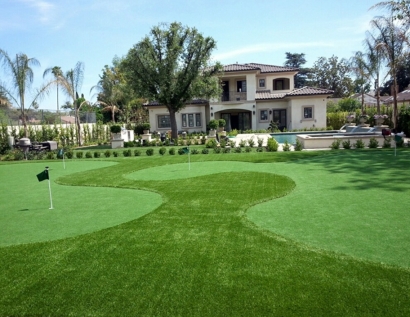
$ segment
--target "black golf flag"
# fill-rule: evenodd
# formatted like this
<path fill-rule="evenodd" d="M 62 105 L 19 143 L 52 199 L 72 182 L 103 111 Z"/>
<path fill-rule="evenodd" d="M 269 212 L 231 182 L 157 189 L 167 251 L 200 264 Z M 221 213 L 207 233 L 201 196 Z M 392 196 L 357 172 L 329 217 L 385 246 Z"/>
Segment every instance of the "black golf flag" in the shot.
<path fill-rule="evenodd" d="M 40 182 L 44 180 L 48 180 L 49 178 L 48 170 L 44 170 L 44 171 L 38 174 L 37 175 L 38 181 Z"/>

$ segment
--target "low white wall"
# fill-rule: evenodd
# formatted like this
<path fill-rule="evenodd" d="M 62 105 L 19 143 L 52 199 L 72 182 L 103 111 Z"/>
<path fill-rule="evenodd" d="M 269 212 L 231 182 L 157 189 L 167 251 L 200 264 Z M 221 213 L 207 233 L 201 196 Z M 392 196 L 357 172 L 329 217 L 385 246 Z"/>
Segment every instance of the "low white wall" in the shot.
<path fill-rule="evenodd" d="M 338 139 L 342 142 L 348 140 L 350 140 L 353 148 L 357 140 L 362 140 L 367 148 L 371 138 L 375 138 L 379 142 L 379 146 L 383 146 L 384 139 L 382 135 L 343 135 L 320 137 L 313 135 L 296 135 L 297 139 L 302 143 L 303 149 L 313 149 L 330 148 L 333 142 Z M 343 144 L 340 144 L 341 149 Z"/>

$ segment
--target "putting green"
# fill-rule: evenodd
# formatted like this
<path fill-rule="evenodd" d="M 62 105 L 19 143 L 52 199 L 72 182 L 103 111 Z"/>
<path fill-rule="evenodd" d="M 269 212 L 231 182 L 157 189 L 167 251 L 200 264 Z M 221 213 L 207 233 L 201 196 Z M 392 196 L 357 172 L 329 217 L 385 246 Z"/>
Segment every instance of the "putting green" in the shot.
<path fill-rule="evenodd" d="M 391 153 L 375 152 L 371 155 L 352 152 L 349 156 L 332 156 L 291 163 L 272 164 L 272 169 L 288 176 L 296 182 L 296 189 L 284 197 L 253 206 L 247 212 L 248 218 L 259 226 L 285 237 L 313 247 L 350 255 L 357 258 L 406 267 L 410 267 L 410 218 L 408 214 L 410 209 L 410 199 L 407 199 L 410 190 L 408 162 L 409 156 L 404 153 L 395 158 Z"/>
<path fill-rule="evenodd" d="M 153 180 L 157 181 L 166 180 L 174 180 L 209 175 L 219 173 L 248 171 L 265 172 L 269 172 L 269 170 L 265 164 L 257 164 L 245 162 L 219 161 L 211 161 L 207 162 L 197 162 L 189 164 L 187 163 L 171 164 L 149 168 L 137 171 L 126 175 L 126 178 L 137 180 Z"/>
<path fill-rule="evenodd" d="M 376 152 L 371 156 L 365 155 L 366 159 L 362 158 L 359 153 L 352 153 L 351 157 L 328 156 L 299 162 L 277 163 L 256 163 L 224 161 L 202 162 L 191 163 L 190 171 L 187 163 L 159 166 L 138 171 L 125 176 L 131 179 L 159 181 L 196 177 L 225 172 L 240 172 L 249 171 L 273 173 L 290 177 L 296 184 L 296 188 L 286 196 L 252 206 L 247 212 L 248 219 L 263 228 L 285 237 L 313 247 L 350 255 L 357 258 L 407 267 L 410 267 L 410 219 L 407 214 L 410 209 L 410 200 L 404 198 L 403 193 L 410 192 L 410 185 L 407 180 L 410 174 L 407 168 L 408 157 L 403 153 L 398 159 L 385 152 Z M 225 184 L 227 189 L 235 184 Z M 394 158 L 396 164 L 391 164 Z M 394 176 L 395 182 L 390 181 Z"/>
<path fill-rule="evenodd" d="M 89 233 L 136 219 L 156 209 L 162 202 L 161 196 L 155 193 L 144 191 L 128 189 L 93 187 L 61 186 L 54 182 L 58 177 L 74 173 L 111 166 L 117 163 L 97 161 L 68 161 L 65 170 L 61 162 L 41 163 L 27 163 L 0 165 L 0 246 L 54 240 Z M 44 170 L 46 163 L 50 168 L 50 172 L 52 200 L 54 209 L 50 210 L 50 201 L 48 181 L 38 182 L 36 175 Z"/>

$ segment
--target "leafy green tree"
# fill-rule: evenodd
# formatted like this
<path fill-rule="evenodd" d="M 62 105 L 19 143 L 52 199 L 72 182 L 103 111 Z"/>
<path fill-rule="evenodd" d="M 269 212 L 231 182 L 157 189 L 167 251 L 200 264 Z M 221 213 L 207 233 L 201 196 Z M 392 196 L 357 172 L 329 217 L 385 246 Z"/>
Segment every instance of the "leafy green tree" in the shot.
<path fill-rule="evenodd" d="M 184 27 L 179 23 L 175 22 L 170 24 L 162 24 L 152 28 L 149 35 L 131 48 L 123 62 L 123 68 L 126 72 L 127 80 L 133 89 L 143 97 L 149 100 L 154 100 L 167 107 L 170 115 L 172 138 L 177 138 L 177 132 L 176 113 L 185 107 L 186 103 L 193 99 L 203 97 L 208 98 L 219 96 L 221 92 L 220 81 L 218 77 L 222 67 L 219 63 L 211 66 L 210 61 L 211 54 L 217 45 L 211 37 L 205 37 L 194 28 Z"/>
<path fill-rule="evenodd" d="M 353 98 L 342 98 L 338 103 L 338 108 L 340 111 L 351 112 L 355 112 L 356 110 L 357 109 L 362 108 L 362 114 L 363 112 L 362 104 L 357 100 Z"/>
<path fill-rule="evenodd" d="M 0 49 L 0 62 L 2 62 L 4 69 L 9 76 L 8 81 L 12 86 L 7 88 L 5 83 L 0 83 L 0 91 L 19 108 L 21 114 L 20 118 L 22 122 L 24 130 L 24 136 L 28 137 L 26 110 L 34 105 L 49 91 L 49 88 L 54 82 L 48 82 L 35 91 L 29 103 L 26 102 L 27 96 L 29 92 L 34 78 L 34 74 L 32 68 L 34 66 L 41 66 L 38 60 L 34 58 L 30 58 L 24 53 L 16 54 L 15 60 L 11 58 L 6 51 Z M 27 109 L 26 108 L 27 103 L 28 105 Z"/>
<path fill-rule="evenodd" d="M 313 64 L 312 70 L 309 74 L 309 79 L 311 84 L 318 87 L 328 89 L 334 91 L 333 97 L 338 98 L 346 97 L 350 95 L 354 90 L 353 81 L 350 76 L 351 70 L 350 66 L 348 61 L 344 58 L 339 61 L 338 57 L 334 56 L 329 58 L 321 57 Z"/>
<path fill-rule="evenodd" d="M 297 68 L 299 69 L 299 73 L 294 76 L 294 87 L 297 88 L 301 88 L 305 86 L 306 86 L 308 75 L 312 69 L 308 68 L 303 68 L 302 66 L 307 62 L 305 58 L 305 54 L 303 53 L 294 53 L 286 52 L 286 60 L 284 64 L 284 66 L 288 67 Z"/>

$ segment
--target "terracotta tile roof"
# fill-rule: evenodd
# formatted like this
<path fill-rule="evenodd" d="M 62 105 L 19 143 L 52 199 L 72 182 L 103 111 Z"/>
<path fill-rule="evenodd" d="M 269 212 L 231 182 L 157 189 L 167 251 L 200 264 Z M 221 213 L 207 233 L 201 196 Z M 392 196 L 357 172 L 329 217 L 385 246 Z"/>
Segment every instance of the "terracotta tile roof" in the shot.
<path fill-rule="evenodd" d="M 256 91 L 256 94 L 255 99 L 258 100 L 283 99 L 282 98 L 294 96 L 320 95 L 329 95 L 333 94 L 333 91 L 325 89 L 310 87 L 302 87 L 304 88 L 295 89 L 288 93 L 283 93 L 277 94 L 273 93 L 272 94 L 270 90 L 262 90 Z"/>
<path fill-rule="evenodd" d="M 285 97 L 286 95 L 286 93 L 277 94 L 273 94 L 269 91 L 271 90 L 258 90 L 260 91 L 256 91 L 255 99 L 258 100 L 262 100 L 277 99 L 281 99 Z"/>
<path fill-rule="evenodd" d="M 262 64 L 254 63 L 244 64 L 246 65 L 250 65 L 259 69 L 260 69 L 261 73 L 283 72 L 290 72 L 299 71 L 299 69 L 297 68 L 288 67 L 284 66 L 279 66 Z"/>
<path fill-rule="evenodd" d="M 228 65 L 224 65 L 223 67 L 223 71 L 226 72 L 244 71 L 253 70 L 258 70 L 258 68 L 251 66 L 244 64 L 246 65 L 240 64 L 230 64 Z"/>
<path fill-rule="evenodd" d="M 314 95 L 332 95 L 334 91 L 321 88 L 309 87 L 306 86 L 298 89 L 295 89 L 286 95 L 289 96 L 295 96 Z"/>
<path fill-rule="evenodd" d="M 234 64 L 224 65 L 223 67 L 223 71 L 226 72 L 247 71 L 259 71 L 262 73 L 267 73 L 288 72 L 296 72 L 300 69 L 296 68 L 295 68 L 280 66 L 262 64 L 254 63 L 249 63 L 245 64 Z"/>
<path fill-rule="evenodd" d="M 397 101 L 400 102 L 410 101 L 410 90 L 405 90 L 397 94 Z M 384 100 L 385 103 L 393 103 L 394 101 L 393 96 L 391 96 Z"/>
<path fill-rule="evenodd" d="M 205 104 L 209 103 L 208 102 L 208 101 L 204 99 L 195 99 L 185 103 L 188 105 Z M 163 105 L 156 101 L 152 101 L 144 104 L 146 106 L 160 106 Z"/>

